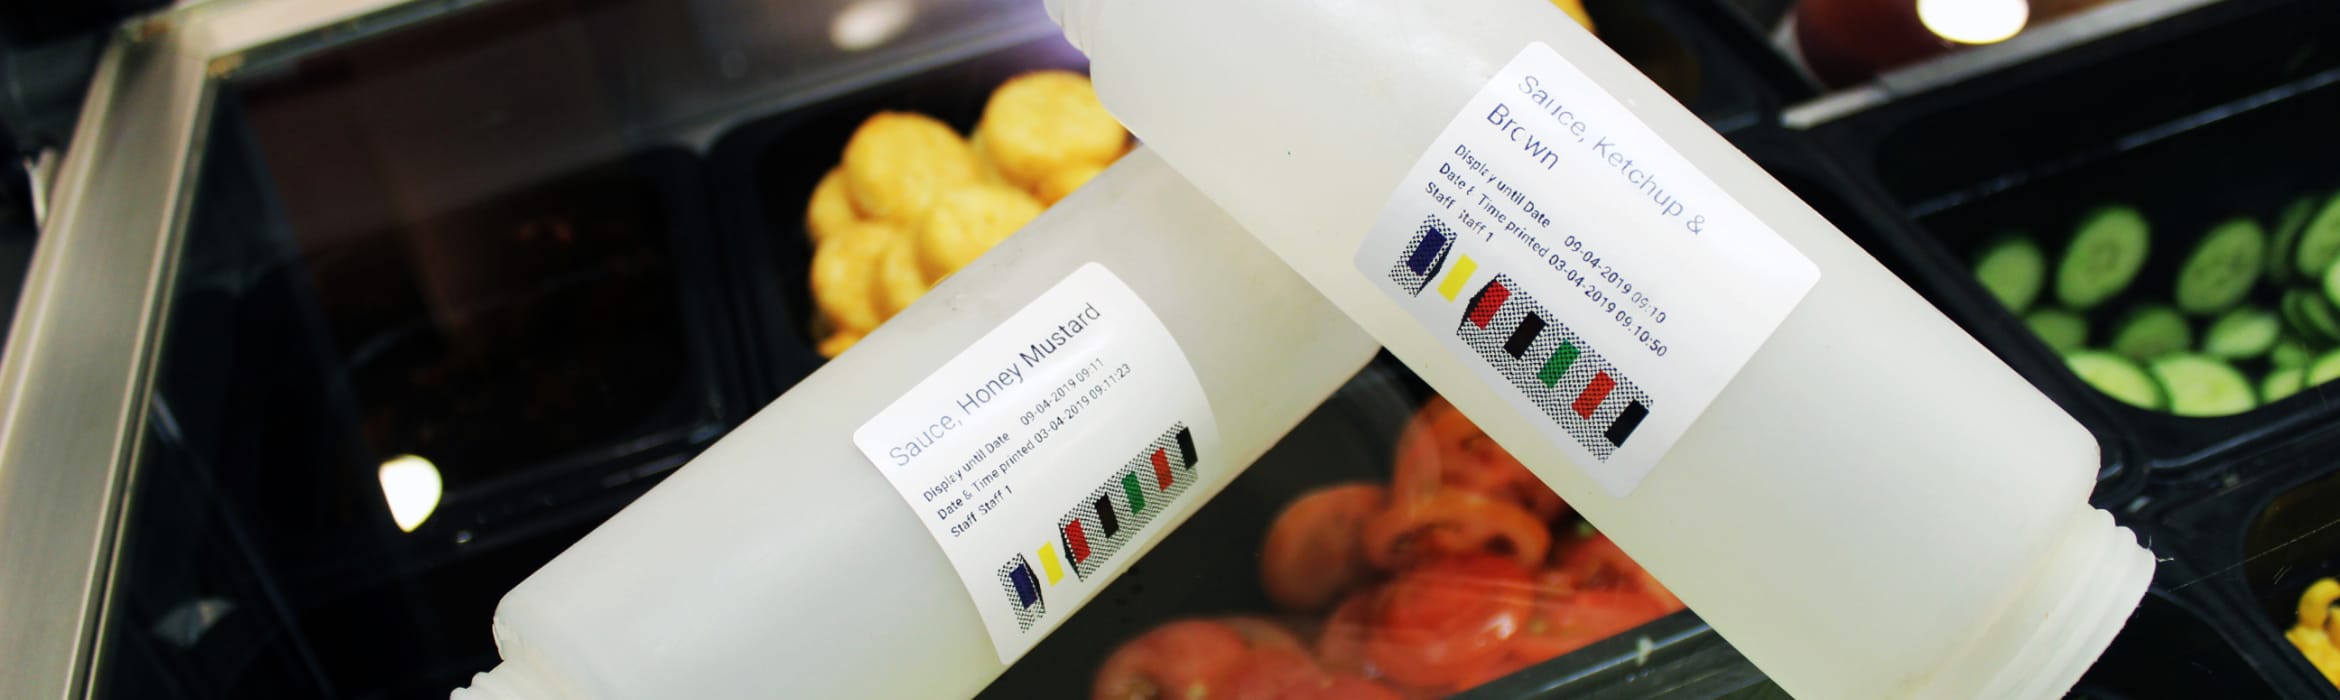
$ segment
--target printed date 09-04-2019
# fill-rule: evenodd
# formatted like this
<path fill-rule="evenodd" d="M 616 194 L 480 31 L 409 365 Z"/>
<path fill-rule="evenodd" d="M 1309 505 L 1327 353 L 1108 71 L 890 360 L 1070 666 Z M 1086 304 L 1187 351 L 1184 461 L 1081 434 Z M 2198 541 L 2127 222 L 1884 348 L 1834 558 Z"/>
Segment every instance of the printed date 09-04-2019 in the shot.
<path fill-rule="evenodd" d="M 1665 357 L 1671 349 L 1654 327 L 1666 322 L 1668 315 L 1646 292 L 1638 290 L 1619 270 L 1605 263 L 1601 255 L 1587 246 L 1583 240 L 1574 235 L 1568 235 L 1562 240 L 1566 253 L 1554 253 L 1550 258 L 1571 284 L 1575 285 L 1594 306 L 1625 329 L 1637 341 L 1658 357 Z M 1596 278 L 1616 288 L 1615 295 L 1590 282 Z M 1581 262 L 1584 269 L 1568 264 L 1570 258 Z"/>

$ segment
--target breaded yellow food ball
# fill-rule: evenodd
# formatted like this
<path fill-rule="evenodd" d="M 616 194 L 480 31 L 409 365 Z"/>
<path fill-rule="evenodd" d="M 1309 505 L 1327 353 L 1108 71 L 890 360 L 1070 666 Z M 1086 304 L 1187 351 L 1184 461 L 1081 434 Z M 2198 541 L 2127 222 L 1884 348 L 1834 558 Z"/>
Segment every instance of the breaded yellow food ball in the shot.
<path fill-rule="evenodd" d="M 938 198 L 917 233 L 918 262 L 928 282 L 936 281 L 972 261 L 1039 215 L 1045 207 L 1024 191 L 1003 185 L 974 184 L 947 191 Z"/>
<path fill-rule="evenodd" d="M 862 218 L 853 203 L 841 168 L 833 168 L 824 175 L 811 193 L 806 214 L 806 228 L 810 239 L 817 244 L 833 232 L 850 226 Z"/>
<path fill-rule="evenodd" d="M 983 136 L 979 133 L 970 136 L 970 147 L 976 155 L 978 163 L 979 180 L 987 183 L 1020 186 L 1008 180 L 1006 176 L 986 153 Z"/>
<path fill-rule="evenodd" d="M 889 318 L 899 313 L 932 288 L 920 264 L 916 242 L 906 237 L 890 248 L 881 261 L 877 275 L 878 296 L 884 315 Z"/>
<path fill-rule="evenodd" d="M 1039 181 L 1035 187 L 1034 193 L 1040 201 L 1051 207 L 1105 170 L 1105 165 L 1076 165 L 1050 173 Z"/>
<path fill-rule="evenodd" d="M 839 333 L 866 333 L 883 321 L 875 278 L 878 266 L 889 247 L 899 245 L 907 236 L 900 228 L 883 222 L 858 222 L 834 233 L 816 248 L 810 271 L 810 282 L 817 307 Z"/>
<path fill-rule="evenodd" d="M 844 148 L 842 169 L 854 204 L 866 217 L 906 223 L 916 223 L 938 194 L 956 186 L 977 181 L 980 177 L 975 155 L 964 139 L 944 123 L 924 115 L 900 112 L 881 112 L 870 117 L 854 133 Z"/>
<path fill-rule="evenodd" d="M 976 128 L 976 138 L 983 144 L 984 154 L 1011 182 L 1030 189 L 1049 173 L 1077 165 L 1100 165 L 1110 162 L 1124 151 L 1129 137 L 1117 120 L 1100 103 L 1087 77 L 1077 73 L 1057 70 L 1028 73 L 1011 79 L 994 91 Z"/>
<path fill-rule="evenodd" d="M 835 358 L 857 343 L 864 337 L 864 333 L 852 332 L 840 332 L 829 335 L 819 342 L 816 349 L 821 355 L 827 358 Z"/>

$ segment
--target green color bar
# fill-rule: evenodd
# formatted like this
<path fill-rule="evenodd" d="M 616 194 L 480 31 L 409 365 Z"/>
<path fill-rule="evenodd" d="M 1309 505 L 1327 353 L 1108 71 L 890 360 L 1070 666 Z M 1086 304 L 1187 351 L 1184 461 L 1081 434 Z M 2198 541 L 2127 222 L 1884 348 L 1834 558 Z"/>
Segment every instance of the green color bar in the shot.
<path fill-rule="evenodd" d="M 1538 378 L 1547 388 L 1555 385 L 1562 377 L 1577 358 L 1580 351 L 1571 343 L 1563 343 L 1539 370 Z"/>
<path fill-rule="evenodd" d="M 1145 507 L 1145 500 L 1139 485 L 1136 472 L 1129 472 L 1124 475 L 1122 481 L 1128 500 L 1129 511 L 1133 516 L 1143 511 Z"/>

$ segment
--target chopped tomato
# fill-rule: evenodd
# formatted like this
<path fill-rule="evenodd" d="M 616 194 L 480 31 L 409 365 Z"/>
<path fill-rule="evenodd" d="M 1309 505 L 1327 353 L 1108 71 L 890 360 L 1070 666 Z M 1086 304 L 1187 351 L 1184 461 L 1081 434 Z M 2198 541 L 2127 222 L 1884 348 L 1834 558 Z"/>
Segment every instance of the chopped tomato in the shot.
<path fill-rule="evenodd" d="M 1342 595 L 1371 579 L 1375 573 L 1366 558 L 1359 533 L 1363 522 L 1379 514 L 1387 504 L 1386 488 L 1372 484 L 1347 484 L 1320 489 L 1306 494 L 1285 508 L 1273 523 L 1262 546 L 1260 563 L 1262 584 L 1270 600 L 1285 609 L 1297 612 L 1317 612 L 1338 601 Z"/>
<path fill-rule="evenodd" d="M 1352 594 L 1341 603 L 1326 621 L 1315 646 L 1316 658 L 1321 666 L 1330 672 L 1376 678 L 1381 674 L 1371 666 L 1366 651 L 1366 643 L 1372 632 L 1372 615 L 1379 605 L 1380 588 L 1370 588 Z"/>
<path fill-rule="evenodd" d="M 1370 617 L 1373 630 L 1366 642 L 1367 658 L 1389 679 L 1408 686 L 1441 686 L 1451 684 L 1503 656 L 1531 612 L 1534 595 L 1527 571 L 1506 557 L 1470 556 L 1443 560 L 1402 574 L 1385 589 Z"/>
<path fill-rule="evenodd" d="M 1401 435 L 1394 467 L 1392 499 L 1399 500 L 1423 498 L 1439 491 L 1463 491 L 1518 505 L 1546 521 L 1555 520 L 1569 511 L 1565 503 L 1537 477 L 1441 396 L 1433 398 L 1418 410 Z"/>
<path fill-rule="evenodd" d="M 1242 637 L 1248 649 L 1277 649 L 1306 652 L 1307 648 L 1296 635 L 1283 625 L 1268 619 L 1256 617 L 1230 617 L 1219 620 Z"/>
<path fill-rule="evenodd" d="M 1402 700 L 1403 696 L 1391 688 L 1354 676 L 1332 676 L 1330 680 L 1316 687 L 1286 695 L 1286 700 Z"/>
<path fill-rule="evenodd" d="M 1544 522 L 1515 504 L 1467 492 L 1441 491 L 1424 498 L 1394 501 L 1388 509 L 1365 522 L 1363 542 L 1367 559 L 1379 567 L 1389 571 L 1406 568 L 1415 563 L 1454 556 L 1493 555 L 1509 558 L 1524 568 L 1532 568 L 1544 561 L 1551 535 Z"/>
<path fill-rule="evenodd" d="M 1264 648 L 1253 650 L 1236 666 L 1230 670 L 1220 692 L 1209 696 L 1214 700 L 1280 700 L 1306 694 L 1332 681 L 1332 676 L 1317 666 L 1307 653 L 1296 649 Z"/>
<path fill-rule="evenodd" d="M 1245 660 L 1248 651 L 1245 639 L 1229 626 L 1215 621 L 1191 620 L 1168 623 L 1123 644 L 1103 663 L 1092 686 L 1092 698 L 1099 700 L 1151 700 L 1159 698 L 1199 699 L 1211 697 L 1222 679 Z"/>

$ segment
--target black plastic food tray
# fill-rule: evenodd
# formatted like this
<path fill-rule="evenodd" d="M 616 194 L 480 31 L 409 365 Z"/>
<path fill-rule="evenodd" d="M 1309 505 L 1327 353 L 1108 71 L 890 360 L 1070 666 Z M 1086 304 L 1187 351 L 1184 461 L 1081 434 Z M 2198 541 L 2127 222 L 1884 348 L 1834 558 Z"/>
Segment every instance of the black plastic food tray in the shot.
<path fill-rule="evenodd" d="M 813 348 L 818 339 L 809 334 L 815 313 L 807 277 L 812 251 L 804 226 L 804 213 L 813 188 L 824 174 L 838 165 L 844 144 L 864 119 L 880 111 L 913 111 L 940 119 L 965 134 L 972 129 L 993 89 L 1015 75 L 1044 68 L 1085 70 L 1086 58 L 1059 37 L 1050 37 L 956 60 L 905 76 L 866 81 L 834 97 L 740 126 L 718 138 L 709 155 L 725 235 L 723 240 L 726 269 L 743 298 L 739 308 L 757 370 L 751 376 L 759 398 L 768 402 L 823 362 Z"/>
<path fill-rule="evenodd" d="M 2156 537 L 2156 549 L 2168 555 L 2159 582 L 2198 603 L 2225 638 L 2291 697 L 2340 697 L 2337 691 L 2281 636 L 2293 623 L 2298 596 L 2315 579 L 2340 575 L 2340 431 L 2329 426 L 2292 443 L 2248 451 L 2200 471 L 2197 479 L 2157 485 L 2148 495 L 2156 503 L 2143 514 L 2147 531 Z"/>
<path fill-rule="evenodd" d="M 2108 304 L 2116 310 L 2130 296 L 2162 293 L 2153 281 L 2169 277 L 2186 241 L 2218 219 L 2244 213 L 2271 225 L 2274 212 L 2293 197 L 2340 189 L 2340 172 L 2324 166 L 2340 156 L 2340 132 L 2333 128 L 2340 95 L 2340 4 L 2230 0 L 2033 61 L 1816 126 L 1810 133 L 1839 162 L 1881 234 L 1870 250 L 1899 262 L 1904 278 L 2100 435 L 2149 470 L 2208 463 L 2215 453 L 2249 443 L 2281 441 L 2305 428 L 2340 419 L 2340 387 L 2313 389 L 2242 415 L 2218 418 L 2185 418 L 2129 407 L 2088 387 L 1973 279 L 1969 261 L 1980 246 L 2006 230 L 2041 232 L 2052 254 L 2081 212 L 2116 201 L 2139 206 L 2153 224 L 2157 248 L 2136 286 Z"/>

